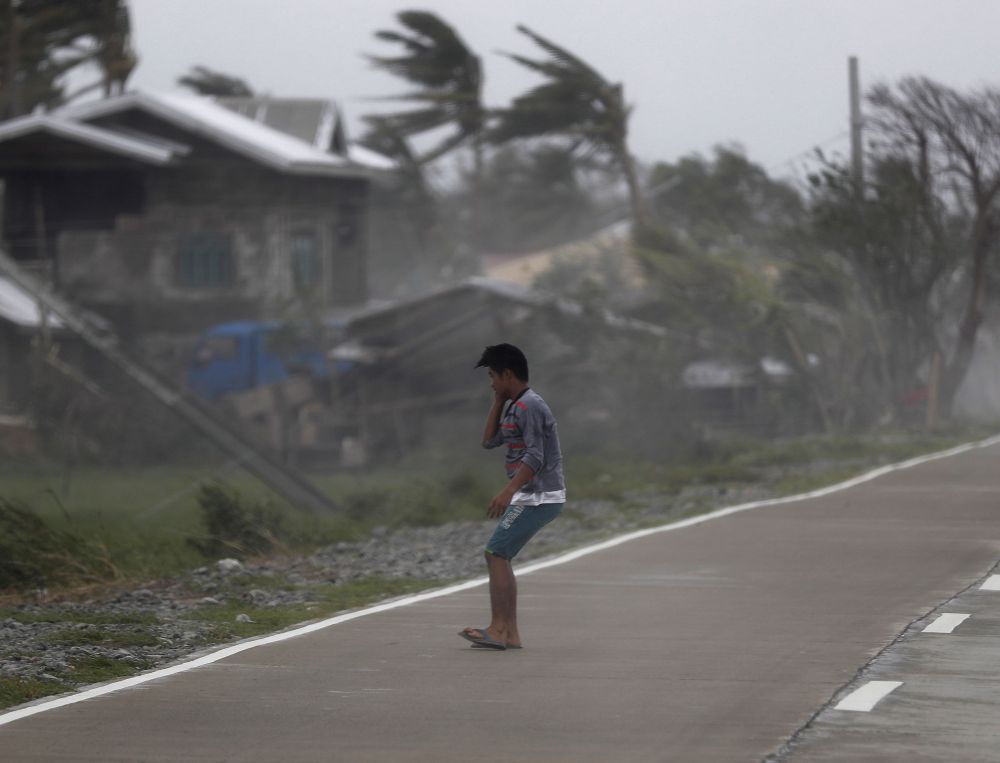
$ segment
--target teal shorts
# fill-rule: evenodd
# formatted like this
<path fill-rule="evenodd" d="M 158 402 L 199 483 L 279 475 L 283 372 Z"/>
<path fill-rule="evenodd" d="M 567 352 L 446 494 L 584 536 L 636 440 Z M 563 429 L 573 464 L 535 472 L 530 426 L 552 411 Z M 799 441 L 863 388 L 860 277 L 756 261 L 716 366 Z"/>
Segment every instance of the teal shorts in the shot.
<path fill-rule="evenodd" d="M 539 530 L 558 516 L 565 504 L 559 503 L 551 503 L 534 506 L 522 506 L 514 505 L 508 506 L 501 518 L 493 534 L 486 545 L 486 553 L 511 561 Z"/>

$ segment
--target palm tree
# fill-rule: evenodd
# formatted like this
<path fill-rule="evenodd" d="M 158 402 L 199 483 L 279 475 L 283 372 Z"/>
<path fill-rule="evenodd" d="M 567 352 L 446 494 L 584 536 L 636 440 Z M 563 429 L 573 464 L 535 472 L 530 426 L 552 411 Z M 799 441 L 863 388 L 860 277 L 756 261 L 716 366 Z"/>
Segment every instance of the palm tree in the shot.
<path fill-rule="evenodd" d="M 417 157 L 418 163 L 425 164 L 470 141 L 477 156 L 477 164 L 481 163 L 481 137 L 487 115 L 482 103 L 482 71 L 480 58 L 472 53 L 453 28 L 433 13 L 420 11 L 404 11 L 397 14 L 397 19 L 407 31 L 383 30 L 376 32 L 376 37 L 385 41 L 398 43 L 406 49 L 404 55 L 393 57 L 368 55 L 375 67 L 400 77 L 420 87 L 418 91 L 393 97 L 389 100 L 407 101 L 422 104 L 421 108 L 378 116 L 395 133 L 407 138 L 444 127 L 452 127 L 452 132 L 426 153 Z"/>
<path fill-rule="evenodd" d="M 637 227 L 644 227 L 648 218 L 634 162 L 627 145 L 627 127 L 631 109 L 625 102 L 622 84 L 610 82 L 596 70 L 578 57 L 523 25 L 518 25 L 517 30 L 528 37 L 548 55 L 541 60 L 510 53 L 503 54 L 516 62 L 544 76 L 546 81 L 514 99 L 510 107 L 496 113 L 497 123 L 490 132 L 491 139 L 496 142 L 558 134 L 570 137 L 574 148 L 580 147 L 605 154 L 616 164 L 623 174 L 628 188 L 632 218 Z"/>
<path fill-rule="evenodd" d="M 22 0 L 16 3 L 8 0 L 0 18 L 0 39 L 4 48 L 0 61 L 0 117 L 10 117 L 32 112 L 37 105 L 52 108 L 100 87 L 109 96 L 117 86 L 120 91 L 138 62 L 130 43 L 131 28 L 125 0 L 77 0 L 71 3 L 55 3 L 48 0 Z M 65 94 L 65 74 L 83 65 L 96 65 L 101 73 L 100 79 L 70 94 Z"/>
<path fill-rule="evenodd" d="M 98 0 L 98 11 L 93 18 L 93 34 L 97 41 L 97 49 L 94 59 L 102 73 L 102 85 L 105 97 L 124 92 L 127 80 L 138 63 L 138 59 L 131 45 L 131 26 L 128 8 L 124 0 Z"/>
<path fill-rule="evenodd" d="M 235 97 L 251 97 L 255 94 L 249 84 L 241 78 L 216 71 L 204 66 L 198 65 L 192 67 L 188 74 L 178 78 L 177 83 L 202 95 L 210 96 Z"/>
<path fill-rule="evenodd" d="M 388 99 L 419 104 L 415 109 L 366 117 L 370 125 L 378 124 L 381 131 L 404 140 L 444 128 L 450 128 L 450 132 L 427 152 L 413 156 L 413 163 L 421 167 L 462 146 L 471 144 L 473 157 L 471 239 L 477 249 L 480 244 L 480 190 L 484 159 L 483 136 L 488 115 L 482 101 L 483 74 L 480 58 L 472 52 L 452 27 L 433 13 L 422 11 L 402 11 L 396 16 L 404 31 L 382 30 L 376 32 L 376 38 L 401 45 L 405 49 L 402 56 L 367 56 L 374 66 L 418 86 L 418 90 Z"/>

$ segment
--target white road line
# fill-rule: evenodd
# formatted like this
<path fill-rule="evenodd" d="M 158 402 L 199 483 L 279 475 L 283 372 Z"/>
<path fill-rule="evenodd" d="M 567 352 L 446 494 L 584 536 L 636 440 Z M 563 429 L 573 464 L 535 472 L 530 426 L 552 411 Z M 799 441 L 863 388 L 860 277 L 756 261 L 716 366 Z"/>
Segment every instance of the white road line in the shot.
<path fill-rule="evenodd" d="M 1000 575 L 994 574 L 987 578 L 979 590 L 996 591 L 1000 591 Z"/>
<path fill-rule="evenodd" d="M 902 682 L 894 681 L 871 681 L 854 691 L 838 703 L 835 709 L 862 712 L 870 712 L 877 703 L 897 688 L 902 685 Z"/>
<path fill-rule="evenodd" d="M 101 696 L 204 666 L 253 648 L 282 641 L 365 616 L 437 598 L 483 585 L 489 580 L 483 577 L 451 586 L 397 599 L 364 609 L 339 615 L 284 632 L 246 641 L 226 647 L 183 663 L 47 700 L 40 700 L 0 715 L 0 726 L 32 715 Z M 1000 434 L 992 437 L 881 467 L 840 483 L 802 494 L 735 505 L 681 521 L 629 533 L 543 561 L 517 568 L 517 575 L 524 575 L 566 563 L 647 536 L 681 529 L 749 510 L 821 497 L 859 485 L 895 471 L 903 470 L 925 463 L 957 455 L 972 450 L 1000 444 Z"/>
<path fill-rule="evenodd" d="M 922 632 L 925 633 L 937 633 L 950 634 L 962 623 L 971 616 L 970 614 L 948 613 L 943 613 L 926 627 Z"/>

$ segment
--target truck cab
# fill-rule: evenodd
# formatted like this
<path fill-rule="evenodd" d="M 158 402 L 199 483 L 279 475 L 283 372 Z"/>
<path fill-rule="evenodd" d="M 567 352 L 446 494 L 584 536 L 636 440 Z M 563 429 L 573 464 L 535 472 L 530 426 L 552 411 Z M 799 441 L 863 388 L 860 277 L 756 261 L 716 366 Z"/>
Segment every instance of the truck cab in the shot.
<path fill-rule="evenodd" d="M 315 379 L 329 378 L 329 370 L 321 349 L 299 336 L 286 325 L 276 321 L 239 321 L 213 326 L 203 334 L 195 350 L 187 376 L 188 387 L 196 394 L 206 400 L 213 401 L 226 394 L 241 392 L 285 381 L 294 373 L 303 373 Z"/>

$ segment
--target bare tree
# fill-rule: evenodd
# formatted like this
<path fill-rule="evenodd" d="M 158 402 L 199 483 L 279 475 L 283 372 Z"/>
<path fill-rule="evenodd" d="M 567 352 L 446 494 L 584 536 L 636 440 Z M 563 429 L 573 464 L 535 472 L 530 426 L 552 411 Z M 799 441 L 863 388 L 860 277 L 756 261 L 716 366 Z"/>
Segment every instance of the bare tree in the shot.
<path fill-rule="evenodd" d="M 967 218 L 963 250 L 959 253 L 958 268 L 967 290 L 957 323 L 957 331 L 941 377 L 941 399 L 943 412 L 950 412 L 956 394 L 970 367 L 987 297 L 987 269 L 1000 241 L 1000 90 L 990 86 L 962 93 L 924 77 L 904 78 L 895 88 L 883 84 L 871 89 L 868 100 L 874 110 L 868 124 L 884 151 L 909 161 L 920 179 L 923 191 L 921 209 L 928 229 L 943 243 L 946 239 L 944 223 L 950 211 Z"/>

